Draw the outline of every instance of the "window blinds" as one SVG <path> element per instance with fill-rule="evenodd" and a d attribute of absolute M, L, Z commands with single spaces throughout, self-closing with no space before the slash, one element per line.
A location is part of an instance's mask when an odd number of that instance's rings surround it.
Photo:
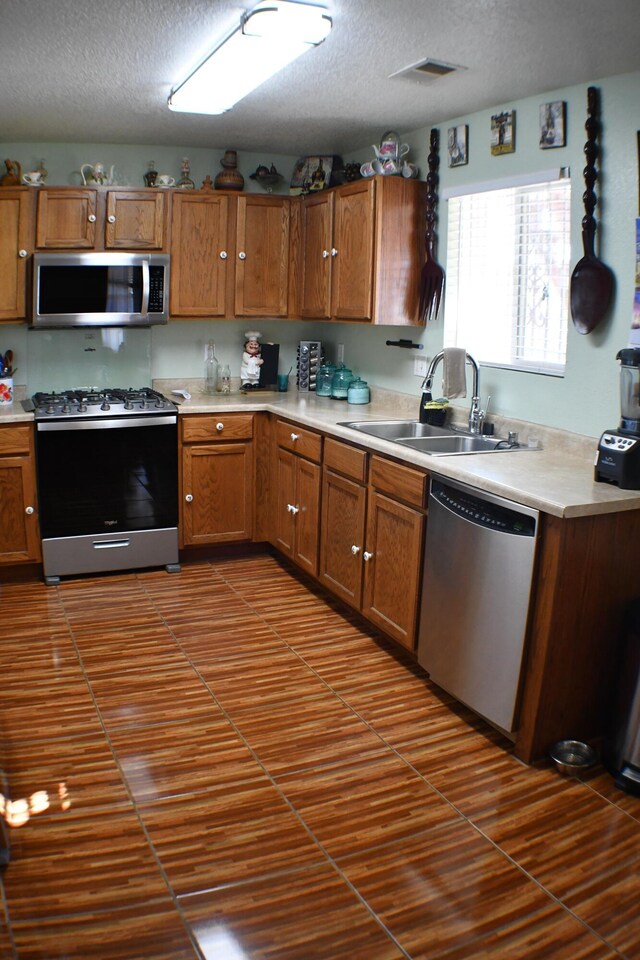
<path fill-rule="evenodd" d="M 569 305 L 570 256 L 570 179 L 550 181 L 449 197 L 448 206 L 447 287 L 445 322 L 445 345 L 465 347 L 480 362 L 546 373 L 563 374 L 565 363 Z"/>

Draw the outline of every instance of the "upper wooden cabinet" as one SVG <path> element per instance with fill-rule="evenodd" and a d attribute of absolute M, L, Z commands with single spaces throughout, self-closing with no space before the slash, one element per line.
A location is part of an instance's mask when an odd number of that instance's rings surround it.
<path fill-rule="evenodd" d="M 395 177 L 376 177 L 351 183 L 305 199 L 302 203 L 302 224 L 301 315 L 306 318 L 362 321 L 383 324 L 418 325 L 419 283 L 424 257 L 426 183 Z"/>
<path fill-rule="evenodd" d="M 164 248 L 167 228 L 167 196 L 164 190 L 111 190 L 103 191 L 93 188 L 66 188 L 40 188 L 38 195 L 36 230 L 36 246 L 40 249 L 85 249 L 160 250 Z"/>
<path fill-rule="evenodd" d="M 33 205 L 32 190 L 26 188 L 1 188 L 0 193 L 0 320 L 9 321 L 25 319 L 26 314 L 26 266 L 28 257 L 33 248 Z"/>
<path fill-rule="evenodd" d="M 230 314 L 230 284 L 233 268 L 233 244 L 231 230 L 235 220 L 234 198 L 228 195 L 215 193 L 186 192 L 174 194 L 173 200 L 171 258 L 170 315 L 177 317 L 224 317 Z"/>
<path fill-rule="evenodd" d="M 247 195 L 237 197 L 237 224 L 235 286 L 235 316 L 257 316 L 286 317 L 288 312 L 289 232 L 290 199 L 284 197 Z"/>

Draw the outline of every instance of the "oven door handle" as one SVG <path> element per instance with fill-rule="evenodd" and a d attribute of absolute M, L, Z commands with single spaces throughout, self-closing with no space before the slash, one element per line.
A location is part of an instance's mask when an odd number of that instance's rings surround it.
<path fill-rule="evenodd" d="M 150 276 L 149 261 L 146 257 L 142 262 L 142 291 L 141 314 L 144 319 L 148 319 L 148 310 L 150 291 Z"/>
<path fill-rule="evenodd" d="M 177 415 L 172 414 L 168 416 L 127 416 L 119 418 L 87 419 L 52 421 L 36 421 L 36 430 L 40 432 L 57 431 L 108 429 L 172 425 L 177 423 Z"/>
<path fill-rule="evenodd" d="M 102 549 L 125 548 L 130 546 L 130 539 L 122 539 L 120 540 L 98 541 L 94 541 L 93 544 L 94 549 Z"/>

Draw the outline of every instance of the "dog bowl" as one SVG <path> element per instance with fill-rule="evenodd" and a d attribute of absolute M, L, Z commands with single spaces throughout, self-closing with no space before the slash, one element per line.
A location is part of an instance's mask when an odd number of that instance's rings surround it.
<path fill-rule="evenodd" d="M 550 750 L 550 756 L 556 767 L 561 774 L 567 776 L 577 775 L 592 766 L 597 760 L 596 752 L 589 744 L 574 740 L 564 740 L 556 743 Z"/>

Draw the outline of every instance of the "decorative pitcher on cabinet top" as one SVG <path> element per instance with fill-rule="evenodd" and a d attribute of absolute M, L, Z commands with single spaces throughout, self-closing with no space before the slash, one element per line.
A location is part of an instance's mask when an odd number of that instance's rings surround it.
<path fill-rule="evenodd" d="M 84 185 L 109 185 L 113 184 L 114 166 L 113 164 L 107 174 L 104 164 L 97 162 L 95 164 L 85 163 L 81 166 L 80 171 Z"/>

